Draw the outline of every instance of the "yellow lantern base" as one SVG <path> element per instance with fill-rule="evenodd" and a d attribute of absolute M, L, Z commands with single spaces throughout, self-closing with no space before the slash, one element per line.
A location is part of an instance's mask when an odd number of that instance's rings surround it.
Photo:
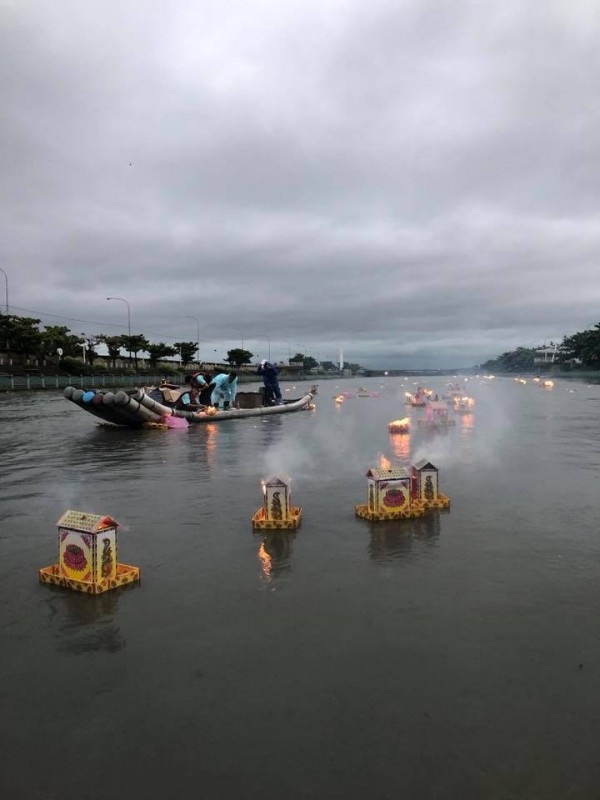
<path fill-rule="evenodd" d="M 302 511 L 301 507 L 291 507 L 289 517 L 278 520 L 274 520 L 266 518 L 264 507 L 260 507 L 252 517 L 252 526 L 254 530 L 267 530 L 296 529 L 300 526 Z"/>
<path fill-rule="evenodd" d="M 400 509 L 384 511 L 371 511 L 366 504 L 355 505 L 355 516 L 372 521 L 381 521 L 403 519 L 416 519 L 424 516 L 426 511 L 425 505 L 419 501 L 411 501 L 410 507 L 405 509 Z"/>
<path fill-rule="evenodd" d="M 436 420 L 432 420 L 418 419 L 417 424 L 421 427 L 430 428 L 447 427 L 456 425 L 456 419 Z"/>
<path fill-rule="evenodd" d="M 99 594 L 130 584 L 140 581 L 140 568 L 134 566 L 118 563 L 115 577 L 96 583 L 92 583 L 64 577 L 60 573 L 58 564 L 38 569 L 39 581 L 42 583 L 55 585 L 75 591 L 93 595 Z"/>
<path fill-rule="evenodd" d="M 421 501 L 424 505 L 426 509 L 431 510 L 448 510 L 450 507 L 450 498 L 442 493 L 438 493 L 437 498 L 432 500 L 424 499 Z"/>

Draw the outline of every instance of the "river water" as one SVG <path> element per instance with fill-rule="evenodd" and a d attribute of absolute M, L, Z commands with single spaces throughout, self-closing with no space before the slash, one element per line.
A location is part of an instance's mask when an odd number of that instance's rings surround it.
<path fill-rule="evenodd" d="M 160 432 L 104 429 L 90 416 L 52 392 L 0 396 L 1 753 L 0 796 L 8 800 L 184 797 L 261 799 L 436 798 L 600 798 L 600 546 L 598 508 L 600 385 L 559 380 L 551 391 L 505 379 L 470 379 L 465 385 L 477 405 L 452 428 L 432 433 L 415 425 L 421 410 L 411 409 L 412 434 L 390 437 L 386 423 L 405 414 L 404 391 L 416 389 L 412 378 L 362 381 L 377 396 L 333 402 L 334 392 L 357 390 L 357 381 L 321 382 L 315 411 Z M 142 584 L 92 598 L 37 584 L 37 568 L 55 561 L 57 518 L 68 508 L 113 515 L 119 522 L 119 560 L 142 567 Z M 452 509 L 421 520 L 371 524 L 354 517 L 354 504 L 366 501 L 365 471 L 382 455 L 404 465 L 426 457 L 440 469 L 440 489 L 452 499 Z M 281 472 L 292 477 L 293 504 L 303 506 L 303 522 L 296 534 L 253 535 L 250 519 L 261 502 L 260 479 Z M 287 397 L 299 396 L 307 385 L 282 384 Z M 425 384 L 442 394 L 447 379 L 435 378 Z"/>

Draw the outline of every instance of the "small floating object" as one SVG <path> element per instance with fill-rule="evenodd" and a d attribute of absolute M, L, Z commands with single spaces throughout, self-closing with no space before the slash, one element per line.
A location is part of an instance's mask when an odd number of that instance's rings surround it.
<path fill-rule="evenodd" d="M 388 424 L 388 429 L 390 433 L 408 433 L 410 430 L 410 417 L 403 417 L 405 418 L 394 420 Z"/>
<path fill-rule="evenodd" d="M 554 386 L 554 382 L 551 380 L 546 380 L 541 383 L 542 387 L 548 389 L 552 389 Z"/>
<path fill-rule="evenodd" d="M 388 459 L 382 458 L 378 468 L 372 467 L 366 472 L 368 492 L 367 505 L 355 505 L 355 516 L 372 521 L 382 521 L 400 519 L 412 519 L 422 517 L 430 510 L 441 510 L 450 508 L 450 499 L 438 491 L 438 469 L 428 460 L 424 459 L 408 469 L 400 466 L 392 466 Z"/>
<path fill-rule="evenodd" d="M 167 428 L 180 429 L 184 429 L 189 427 L 188 421 L 184 418 L 179 417 L 175 416 L 165 416 L 165 420 Z"/>
<path fill-rule="evenodd" d="M 460 397 L 455 397 L 453 400 L 453 410 L 458 413 L 470 413 L 474 407 L 475 403 L 474 399 L 468 396 L 464 396 Z"/>
<path fill-rule="evenodd" d="M 262 481 L 263 504 L 254 514 L 252 518 L 252 526 L 254 530 L 279 529 L 297 529 L 301 522 L 302 508 L 291 506 L 291 480 L 288 476 L 274 475 Z"/>
<path fill-rule="evenodd" d="M 164 431 L 168 430 L 168 425 L 164 422 L 159 422 L 147 421 L 142 424 L 143 428 L 147 430 L 159 430 Z"/>
<path fill-rule="evenodd" d="M 426 406 L 424 418 L 418 420 L 417 424 L 421 427 L 434 429 L 456 425 L 456 420 L 449 418 L 447 404 L 442 401 L 429 401 Z"/>
<path fill-rule="evenodd" d="M 335 403 L 339 404 L 343 403 L 345 398 L 344 397 L 343 395 L 338 395 L 334 397 Z"/>
<path fill-rule="evenodd" d="M 140 582 L 140 568 L 117 562 L 117 535 L 118 523 L 108 515 L 97 515 L 69 509 L 61 517 L 57 523 L 58 539 L 58 563 L 50 566 L 41 568 L 38 572 L 40 582 L 59 586 L 83 593 L 95 595 L 132 583 Z"/>

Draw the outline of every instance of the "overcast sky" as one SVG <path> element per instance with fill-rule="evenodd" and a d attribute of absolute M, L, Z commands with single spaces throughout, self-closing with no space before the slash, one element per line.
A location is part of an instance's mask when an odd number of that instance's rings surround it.
<path fill-rule="evenodd" d="M 298 351 L 333 360 L 343 346 L 345 358 L 371 367 L 449 367 L 473 365 L 517 346 L 536 346 L 600 322 L 600 7 L 595 0 L 368 0 L 51 0 L 0 0 L 0 180 L 2 227 L 0 265 L 8 273 L 10 310 L 88 333 L 126 333 L 127 305 L 104 298 L 118 295 L 130 303 L 132 329 L 155 341 L 196 340 L 198 318 L 202 356 L 208 360 L 241 343 L 259 357 L 282 359 Z"/>

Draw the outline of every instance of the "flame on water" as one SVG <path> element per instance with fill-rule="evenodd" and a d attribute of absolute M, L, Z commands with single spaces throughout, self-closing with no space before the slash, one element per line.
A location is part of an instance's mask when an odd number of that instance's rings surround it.
<path fill-rule="evenodd" d="M 382 454 L 380 454 L 379 459 L 379 468 L 387 470 L 391 469 L 391 461 L 388 459 Z"/>
<path fill-rule="evenodd" d="M 389 423 L 388 424 L 388 429 L 392 432 L 397 429 L 408 429 L 410 422 L 410 417 L 403 417 L 405 418 L 395 420 Z"/>

